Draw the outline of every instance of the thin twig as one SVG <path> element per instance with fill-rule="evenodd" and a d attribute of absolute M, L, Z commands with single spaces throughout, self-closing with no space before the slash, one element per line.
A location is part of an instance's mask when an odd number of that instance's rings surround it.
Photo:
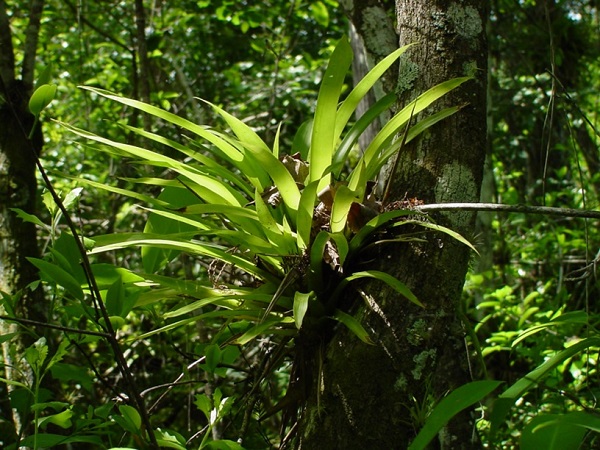
<path fill-rule="evenodd" d="M 111 336 L 107 333 L 85 330 L 46 323 L 28 319 L 0 315 L 0 320 L 17 322 L 21 324 L 48 328 L 70 333 L 85 335 L 96 336 L 108 339 Z"/>
<path fill-rule="evenodd" d="M 448 211 L 484 211 L 513 213 L 534 214 L 551 216 L 572 217 L 581 218 L 600 219 L 600 211 L 594 210 L 549 207 L 543 206 L 533 206 L 520 204 L 514 205 L 487 203 L 441 203 L 437 204 L 431 204 L 421 205 L 413 207 L 414 211 L 425 212 Z"/>

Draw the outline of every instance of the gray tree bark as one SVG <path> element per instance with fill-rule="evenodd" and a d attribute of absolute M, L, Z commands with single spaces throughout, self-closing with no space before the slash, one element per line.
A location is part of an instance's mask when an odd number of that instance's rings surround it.
<path fill-rule="evenodd" d="M 391 273 L 407 284 L 426 307 L 419 308 L 380 284 L 369 283 L 347 293 L 357 298 L 356 316 L 370 333 L 377 345 L 366 345 L 343 328 L 337 330 L 323 352 L 321 370 L 315 372 L 312 394 L 301 418 L 297 447 L 304 449 L 340 448 L 349 449 L 406 449 L 426 420 L 426 415 L 445 394 L 470 380 L 463 328 L 458 312 L 469 256 L 469 249 L 444 235 L 426 234 L 426 241 L 382 247 L 370 257 L 378 269 Z M 475 78 L 437 104 L 436 109 L 453 105 L 466 105 L 459 113 L 437 125 L 419 140 L 404 148 L 399 157 L 391 188 L 392 198 L 416 197 L 428 203 L 457 201 L 476 202 L 479 198 L 486 147 L 486 78 L 487 56 L 485 36 L 486 4 L 478 0 L 449 1 L 435 0 L 396 0 L 399 45 L 418 42 L 401 61 L 395 88 L 401 105 L 405 105 L 416 96 L 436 84 L 455 77 L 468 75 Z M 439 435 L 432 448 L 457 449 L 478 448 L 472 418 L 468 412 L 453 420 Z M 475 214 L 467 211 L 441 213 L 431 217 L 467 237 L 472 235 L 475 223 Z M 371 306 L 365 308 L 361 295 Z"/>

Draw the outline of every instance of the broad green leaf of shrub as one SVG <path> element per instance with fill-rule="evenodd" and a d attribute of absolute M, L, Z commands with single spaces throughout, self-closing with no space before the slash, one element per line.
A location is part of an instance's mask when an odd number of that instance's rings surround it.
<path fill-rule="evenodd" d="M 585 436 L 589 431 L 600 432 L 600 419 L 598 416 L 580 411 L 576 411 L 565 414 L 540 414 L 534 417 L 523 429 L 521 433 L 520 444 L 521 450 L 536 450 L 540 449 L 549 450 L 562 450 L 579 449 Z"/>
<path fill-rule="evenodd" d="M 564 424 L 556 423 L 558 415 L 550 414 L 543 414 L 535 417 L 525 426 L 521 433 L 520 446 L 520 450 L 537 450 L 542 448 L 545 450 L 575 450 L 579 448 L 582 440 L 586 432 L 585 428 L 581 428 L 570 424 Z M 547 425 L 552 422 L 556 422 L 552 425 Z"/>
<path fill-rule="evenodd" d="M 61 445 L 65 445 L 81 443 L 91 444 L 103 448 L 104 444 L 101 436 L 93 434 L 89 435 L 82 435 L 74 434 L 70 436 L 60 435 L 48 433 L 38 433 L 37 436 L 29 436 L 20 441 L 21 447 L 34 448 L 34 442 L 37 444 L 38 448 L 54 448 Z"/>
<path fill-rule="evenodd" d="M 141 431 L 141 427 L 142 423 L 140 414 L 138 412 L 134 407 L 127 405 L 120 405 L 118 408 L 121 416 L 112 416 L 125 430 L 135 434 L 137 434 Z"/>
<path fill-rule="evenodd" d="M 172 448 L 178 450 L 187 450 L 186 439 L 180 434 L 174 431 L 170 430 L 164 430 L 158 427 L 154 432 L 157 442 L 161 448 Z"/>
<path fill-rule="evenodd" d="M 55 98 L 57 87 L 56 85 L 44 84 L 36 89 L 32 95 L 29 101 L 29 110 L 34 116 L 38 116 L 53 100 Z"/>
<path fill-rule="evenodd" d="M 71 427 L 72 423 L 73 411 L 69 409 L 67 409 L 59 413 L 54 414 L 40 418 L 37 423 L 38 426 L 45 429 L 48 424 L 53 424 L 61 428 L 66 429 Z"/>
<path fill-rule="evenodd" d="M 18 217 L 25 222 L 32 223 L 41 228 L 44 229 L 48 230 L 48 225 L 41 221 L 37 216 L 27 213 L 24 211 L 20 209 L 16 208 L 10 208 L 11 211 L 17 214 Z"/>
<path fill-rule="evenodd" d="M 27 260 L 40 270 L 41 274 L 48 279 L 51 280 L 63 288 L 76 299 L 80 300 L 84 300 L 84 294 L 80 284 L 72 275 L 60 267 L 47 261 L 36 258 L 27 258 Z"/>

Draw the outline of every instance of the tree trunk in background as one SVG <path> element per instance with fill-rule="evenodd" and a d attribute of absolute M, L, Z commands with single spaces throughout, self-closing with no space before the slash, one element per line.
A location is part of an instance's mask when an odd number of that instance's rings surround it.
<path fill-rule="evenodd" d="M 345 0 L 342 4 L 346 14 L 349 18 L 349 36 L 354 55 L 352 66 L 353 80 L 355 86 L 379 61 L 398 48 L 398 40 L 393 24 L 391 8 L 387 8 L 378 1 L 366 0 Z M 357 120 L 378 100 L 388 93 L 394 90 L 397 77 L 397 69 L 394 67 L 388 71 L 369 93 L 362 99 L 356 110 L 356 116 Z M 362 151 L 369 145 L 381 128 L 392 115 L 384 114 L 380 119 L 373 122 L 359 137 L 359 147 Z"/>
<path fill-rule="evenodd" d="M 10 208 L 17 208 L 34 215 L 37 198 L 35 153 L 39 154 L 43 141 L 39 125 L 30 140 L 29 136 L 34 124 L 34 118 L 28 109 L 28 103 L 33 87 L 35 58 L 43 1 L 31 1 L 28 13 L 29 23 L 26 33 L 20 79 L 15 78 L 15 59 L 12 46 L 9 19 L 5 2 L 0 0 L 0 195 L 0 291 L 13 297 L 17 317 L 44 322 L 46 307 L 41 289 L 31 290 L 26 287 L 38 278 L 37 270 L 27 261 L 27 257 L 38 256 L 38 251 L 35 226 L 30 223 L 24 223 Z M 23 349 L 34 341 L 29 333 L 22 333 L 15 338 L 2 344 L 2 359 L 4 375 L 7 379 L 27 382 L 29 368 L 20 363 Z M 4 444 L 8 445 L 13 440 L 11 434 L 28 424 L 11 408 L 8 394 L 13 390 L 2 383 L 0 390 L 0 415 L 5 421 L 0 429 Z M 0 335 L 19 332 L 18 327 L 14 324 L 0 320 Z M 11 423 L 14 428 L 9 430 L 4 426 Z M 4 310 L 0 305 L 0 313 L 5 314 Z"/>
<path fill-rule="evenodd" d="M 424 309 L 415 306 L 380 284 L 373 283 L 362 286 L 363 295 L 373 307 L 365 308 L 356 291 L 348 293 L 357 297 L 358 310 L 355 316 L 371 334 L 377 345 L 365 345 L 342 327 L 338 330 L 324 352 L 321 378 L 315 383 L 323 386 L 322 392 L 315 388 L 301 419 L 298 444 L 303 450 L 330 448 L 359 449 L 399 449 L 407 447 L 425 422 L 427 414 L 445 394 L 470 380 L 463 328 L 458 311 L 470 253 L 468 248 L 443 235 L 426 234 L 426 241 L 379 248 L 379 253 L 371 256 L 378 268 L 392 274 L 407 284 L 425 305 Z M 393 200 L 414 196 L 428 203 L 478 201 L 486 148 L 486 72 L 487 60 L 485 34 L 486 11 L 485 2 L 470 0 L 451 2 L 436 0 L 397 0 L 396 5 L 400 44 L 419 42 L 401 59 L 397 89 L 401 106 L 434 85 L 454 77 L 469 75 L 475 78 L 435 105 L 437 109 L 453 105 L 466 105 L 459 113 L 432 128 L 425 136 L 405 148 L 399 158 L 391 189 Z M 439 435 L 432 448 L 459 449 L 480 448 L 475 439 L 473 417 L 467 412 L 452 421 Z M 435 215 L 434 220 L 468 237 L 473 235 L 475 214 L 468 212 L 454 212 Z"/>

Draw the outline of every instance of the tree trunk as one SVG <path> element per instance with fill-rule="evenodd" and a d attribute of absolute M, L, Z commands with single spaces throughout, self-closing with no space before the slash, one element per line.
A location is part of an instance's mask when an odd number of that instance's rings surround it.
<path fill-rule="evenodd" d="M 379 253 L 371 256 L 378 268 L 394 275 L 407 284 L 426 307 L 421 309 L 376 282 L 361 286 L 362 296 L 372 307 L 364 307 L 357 290 L 348 293 L 357 297 L 358 308 L 355 315 L 370 332 L 376 345 L 366 345 L 341 327 L 324 350 L 322 366 L 308 404 L 302 414 L 297 446 L 304 450 L 328 448 L 360 449 L 373 448 L 400 449 L 408 446 L 427 419 L 427 414 L 445 394 L 470 380 L 463 328 L 458 312 L 463 284 L 470 255 L 467 247 L 444 235 L 425 234 L 426 241 L 381 247 Z M 418 42 L 401 61 L 397 89 L 401 106 L 434 85 L 454 77 L 469 75 L 475 79 L 435 104 L 438 109 L 452 105 L 466 105 L 459 113 L 435 126 L 423 138 L 402 149 L 392 183 L 392 200 L 414 196 L 428 203 L 457 201 L 478 202 L 486 147 L 486 83 L 485 2 L 474 0 L 451 2 L 436 0 L 398 0 L 396 4 L 400 45 Z M 440 433 L 432 448 L 459 449 L 477 448 L 472 417 L 468 412 L 454 420 Z M 431 218 L 469 238 L 473 233 L 475 214 L 468 212 L 447 212 Z"/>
<path fill-rule="evenodd" d="M 41 288 L 31 290 L 28 285 L 39 278 L 36 269 L 25 258 L 38 256 L 35 225 L 22 221 L 11 208 L 17 208 L 34 215 L 37 196 L 35 155 L 40 153 L 43 141 L 40 126 L 31 134 L 35 119 L 28 109 L 28 103 L 33 87 L 35 58 L 43 1 L 35 0 L 30 2 L 29 25 L 25 34 L 21 79 L 15 78 L 15 64 L 8 16 L 4 0 L 0 1 L 0 98 L 0 294 L 10 297 L 17 317 L 44 322 L 46 306 Z M 21 363 L 23 349 L 35 341 L 30 333 L 20 333 L 19 337 L 2 343 L 2 359 L 4 375 L 9 380 L 32 382 L 26 378 L 32 376 L 28 367 Z M 0 409 L 3 413 L 4 424 L 13 422 L 13 430 L 1 429 L 5 444 L 11 443 L 13 436 L 8 436 L 26 424 L 15 410 L 11 415 L 8 394 L 14 389 L 7 385 L 4 390 L 0 390 Z M 0 335 L 15 333 L 19 330 L 15 324 L 0 320 Z M 5 314 L 4 308 L 0 306 L 0 313 Z"/>

